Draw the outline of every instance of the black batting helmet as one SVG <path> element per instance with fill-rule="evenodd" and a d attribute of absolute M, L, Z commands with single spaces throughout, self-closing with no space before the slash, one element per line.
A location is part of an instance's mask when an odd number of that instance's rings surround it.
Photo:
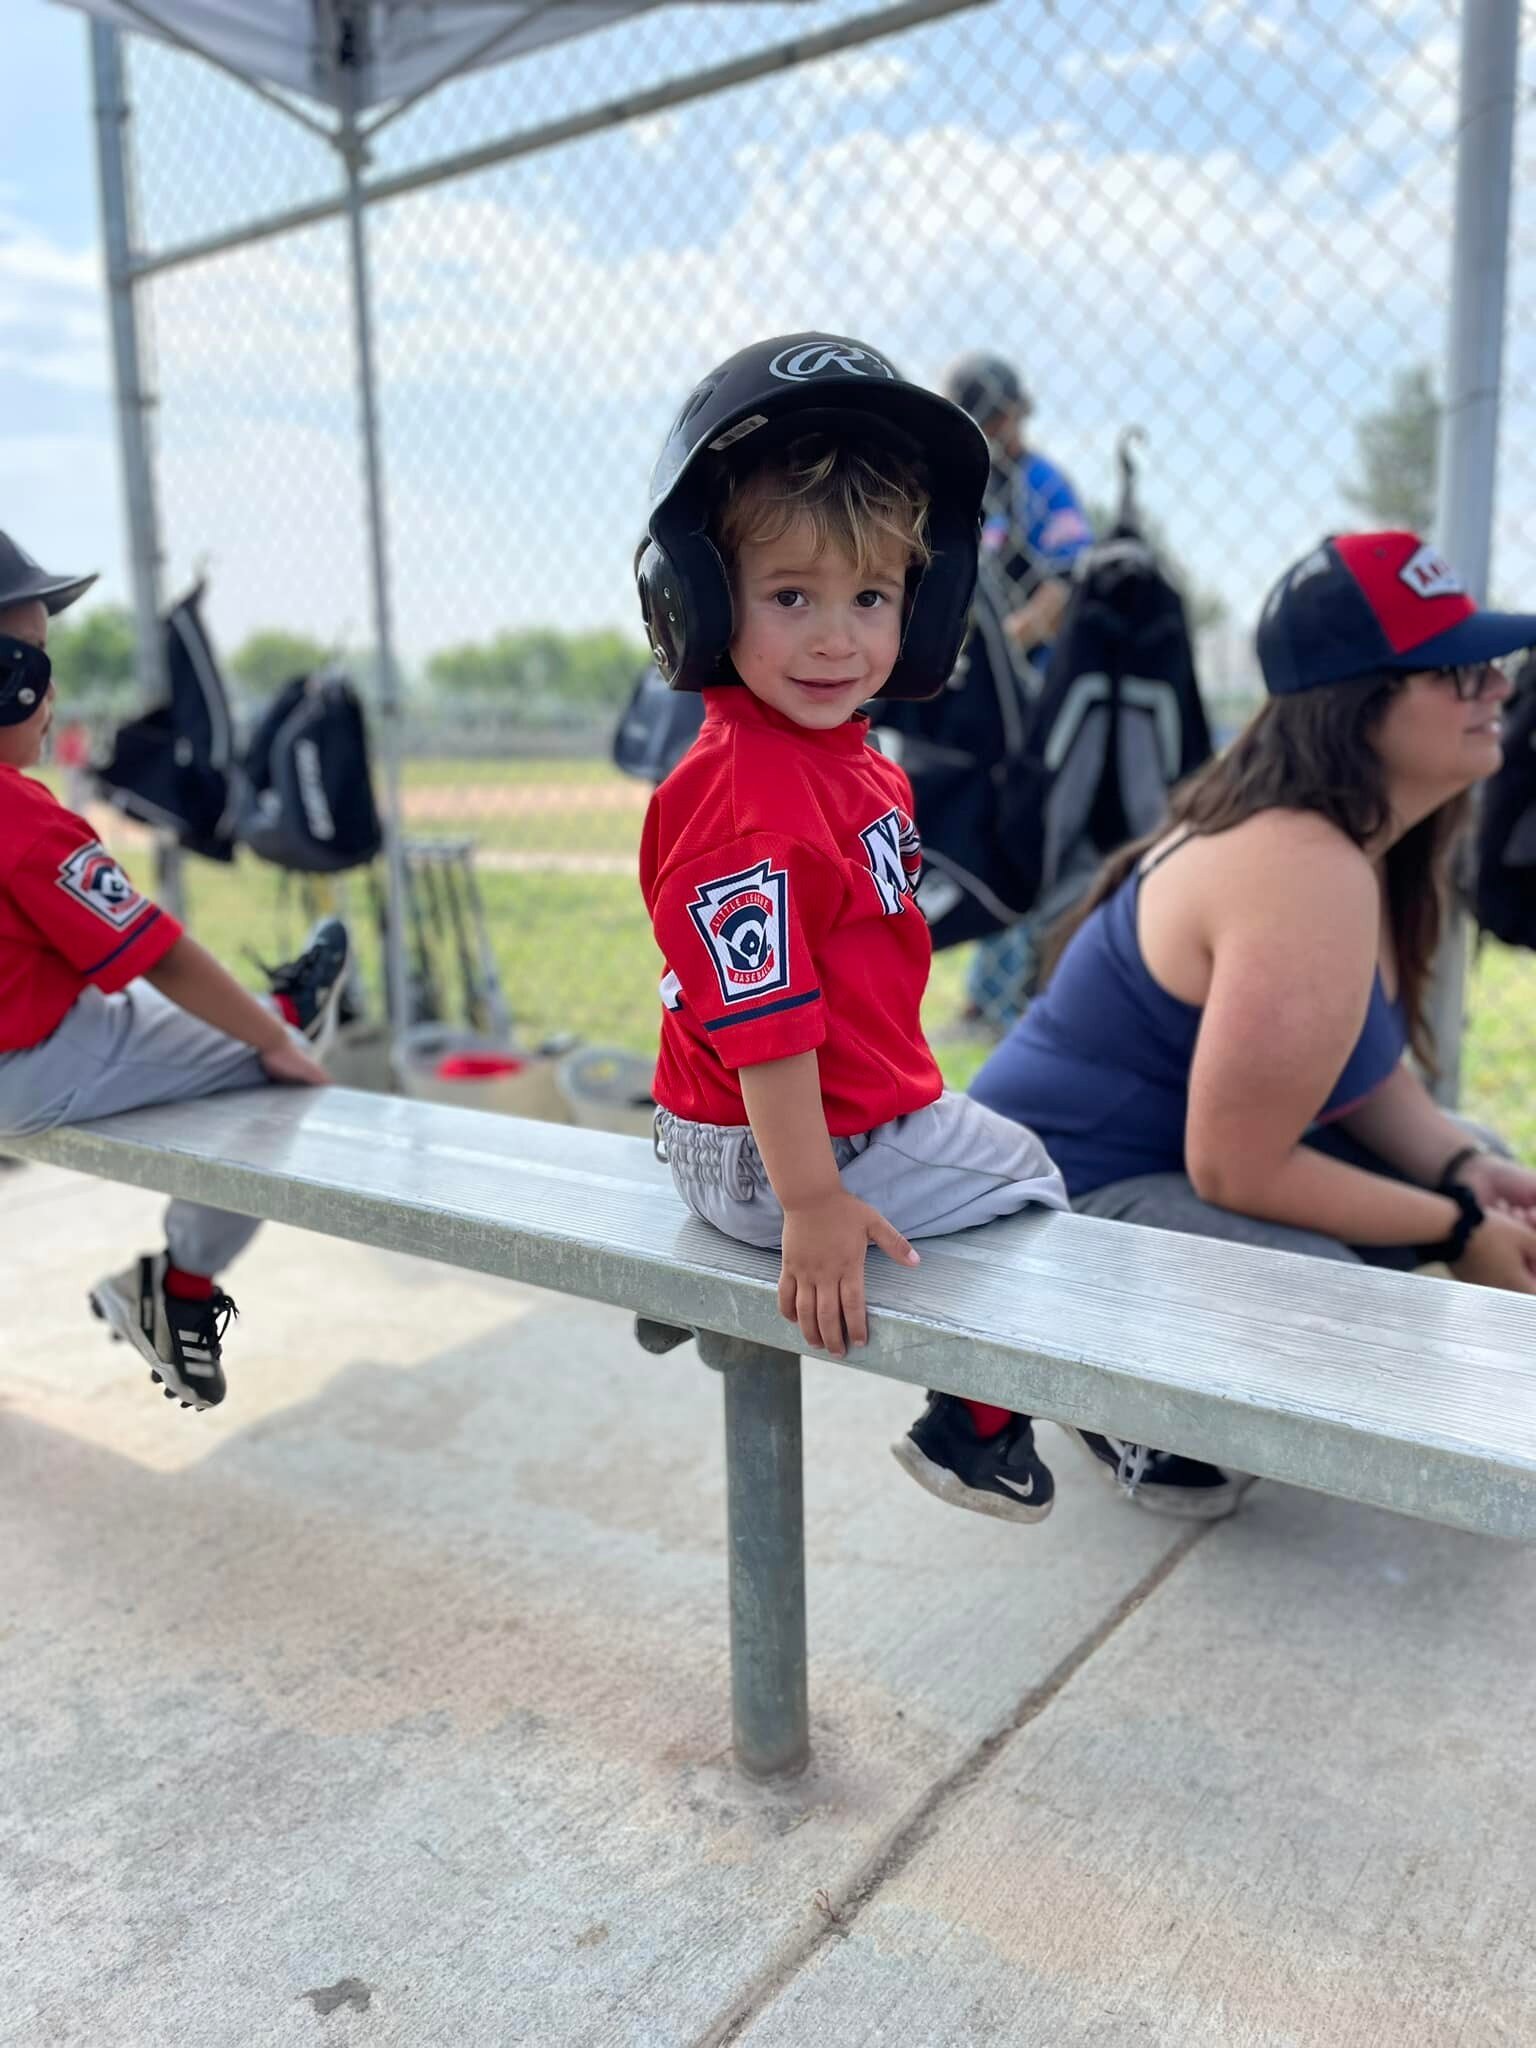
<path fill-rule="evenodd" d="M 932 559 L 910 571 L 902 643 L 895 667 L 879 695 L 886 698 L 924 698 L 938 693 L 952 671 L 965 633 L 976 577 L 982 497 L 989 471 L 988 447 L 974 423 L 946 398 L 901 378 L 884 358 L 861 342 L 820 332 L 773 337 L 738 352 L 703 378 L 683 404 L 652 475 L 647 536 L 636 557 L 636 573 L 645 625 L 658 668 L 674 690 L 694 690 L 732 679 L 725 661 L 733 628 L 729 575 L 708 529 L 722 467 L 745 452 L 771 451 L 795 434 L 870 431 L 919 465 L 931 498 L 927 530 Z"/>

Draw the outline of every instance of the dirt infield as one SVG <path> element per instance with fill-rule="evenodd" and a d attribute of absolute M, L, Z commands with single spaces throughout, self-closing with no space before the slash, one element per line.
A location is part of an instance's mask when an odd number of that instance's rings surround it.
<path fill-rule="evenodd" d="M 468 822 L 479 819 L 586 814 L 642 813 L 649 799 L 650 789 L 637 781 L 590 783 L 446 783 L 403 790 L 403 810 L 407 821 Z"/>
<path fill-rule="evenodd" d="M 540 817 L 563 818 L 598 815 L 640 817 L 651 792 L 640 782 L 560 783 L 500 783 L 464 781 L 403 790 L 403 813 L 408 824 L 471 826 L 476 822 Z M 153 844 L 153 831 L 109 806 L 97 802 L 86 813 L 106 843 L 124 852 L 139 852 Z"/>

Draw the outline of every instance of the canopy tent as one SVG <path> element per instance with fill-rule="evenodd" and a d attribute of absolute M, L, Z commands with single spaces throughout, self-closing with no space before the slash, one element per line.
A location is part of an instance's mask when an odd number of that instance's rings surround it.
<path fill-rule="evenodd" d="M 122 29 L 137 31 L 198 54 L 245 80 L 304 96 L 344 115 L 424 92 L 471 69 L 505 62 L 654 9 L 663 0 L 60 0 Z"/>
<path fill-rule="evenodd" d="M 98 154 L 116 388 L 142 684 L 152 702 L 163 694 L 159 577 L 161 546 L 135 288 L 151 273 L 316 219 L 344 214 L 348 227 L 359 424 L 375 644 L 379 665 L 380 752 L 385 770 L 384 822 L 391 908 L 386 945 L 389 1007 L 396 1036 L 408 1025 L 406 954 L 399 928 L 406 896 L 400 805 L 401 699 L 394 649 L 369 279 L 366 206 L 390 187 L 363 184 L 369 142 L 379 129 L 441 86 L 473 69 L 502 64 L 656 11 L 665 0 L 56 0 L 91 15 Z M 334 146 L 342 179 L 336 197 L 218 233 L 173 251 L 145 252 L 134 244 L 128 160 L 126 84 L 119 40 L 123 29 L 155 39 L 210 63 Z M 588 133 L 977 6 L 989 0 L 877 0 L 818 31 L 532 131 L 415 170 L 389 182 L 396 191 L 416 187 Z M 181 896 L 174 849 L 161 848 L 161 887 L 174 909 Z M 811 0 L 777 0 L 753 13 L 765 22 L 797 14 Z M 733 0 L 671 0 L 671 6 L 726 8 Z"/>

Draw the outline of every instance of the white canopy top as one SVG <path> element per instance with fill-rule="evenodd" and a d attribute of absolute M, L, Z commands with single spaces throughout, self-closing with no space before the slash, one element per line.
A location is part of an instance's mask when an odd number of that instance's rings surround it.
<path fill-rule="evenodd" d="M 60 0 L 125 30 L 141 32 L 201 54 L 251 79 L 308 97 L 340 111 L 354 79 L 356 109 L 412 95 L 469 69 L 499 63 L 593 31 L 661 4 L 661 0 Z"/>

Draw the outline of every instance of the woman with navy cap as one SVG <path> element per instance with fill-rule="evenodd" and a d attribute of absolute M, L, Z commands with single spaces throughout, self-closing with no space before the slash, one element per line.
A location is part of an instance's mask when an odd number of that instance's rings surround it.
<path fill-rule="evenodd" d="M 1074 1207 L 1082 1213 L 1332 1259 L 1410 1267 L 1438 1260 L 1464 1281 L 1536 1294 L 1536 1173 L 1499 1154 L 1434 1102 L 1415 1067 L 1433 1069 L 1426 1000 L 1444 913 L 1447 857 L 1474 787 L 1501 763 L 1501 711 L 1511 688 L 1498 662 L 1536 643 L 1536 616 L 1479 612 L 1444 559 L 1412 533 L 1386 532 L 1333 537 L 1289 570 L 1268 599 L 1257 634 L 1268 701 L 1224 752 L 1175 793 L 1167 826 L 1116 854 L 1100 875 L 1044 993 L 977 1076 L 972 1092 L 986 1105 L 1034 1128 L 1062 1170 Z M 1073 1432 L 1111 1478 L 1134 1483 L 1141 1506 L 1191 1517 L 1217 1517 L 1235 1507 L 1240 1483 L 1216 1468 L 1087 1432 Z"/>

